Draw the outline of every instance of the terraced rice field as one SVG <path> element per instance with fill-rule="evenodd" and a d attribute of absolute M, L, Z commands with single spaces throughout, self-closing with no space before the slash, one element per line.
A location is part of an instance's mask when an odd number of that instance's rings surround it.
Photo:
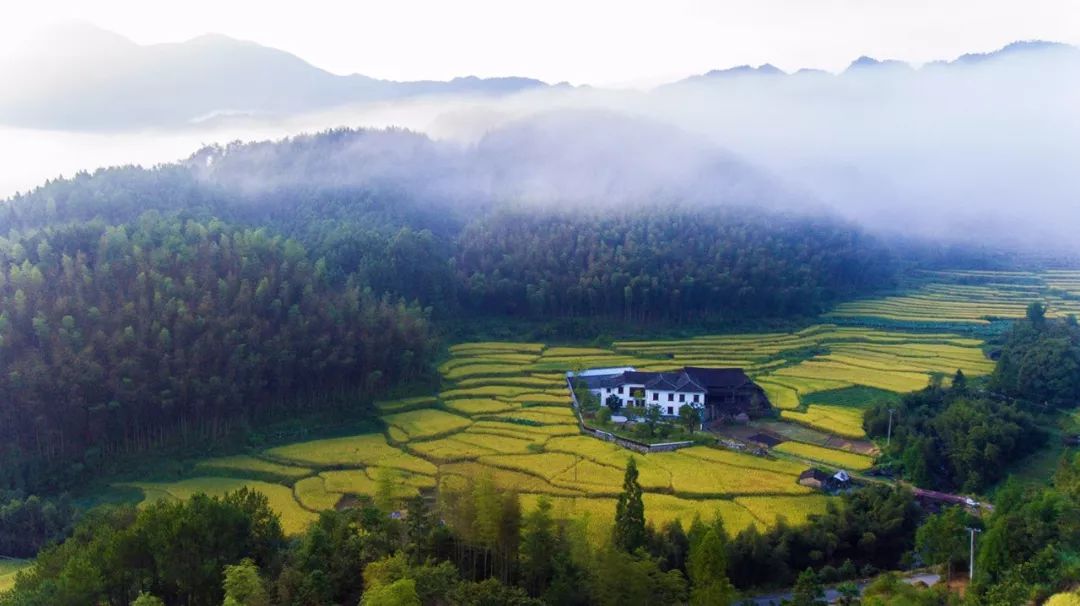
<path fill-rule="evenodd" d="M 212 473 L 219 473 L 223 472 L 240 475 L 269 476 L 280 479 L 296 479 L 311 475 L 314 471 L 307 467 L 281 464 L 251 456 L 232 456 L 203 460 L 196 465 L 196 469 L 201 472 Z"/>
<path fill-rule="evenodd" d="M 198 477 L 169 483 L 131 483 L 126 485 L 142 489 L 149 500 L 160 498 L 187 499 L 198 492 L 213 496 L 221 496 L 245 487 L 263 494 L 268 498 L 271 507 L 280 515 L 283 530 L 289 535 L 301 533 L 317 517 L 314 512 L 304 508 L 294 497 L 293 492 L 290 488 L 279 484 L 235 478 L 211 477 Z"/>
<path fill-rule="evenodd" d="M 564 372 L 583 368 L 629 366 L 644 370 L 669 370 L 687 365 L 743 367 L 764 389 L 784 422 L 762 425 L 788 427 L 791 440 L 774 447 L 775 459 L 701 446 L 670 452 L 636 456 L 649 521 L 659 527 L 671 520 L 709 519 L 719 511 L 731 533 L 750 526 L 765 528 L 782 517 L 795 525 L 826 509 L 830 499 L 797 484 L 797 475 L 811 465 L 859 471 L 870 467 L 872 458 L 840 449 L 863 437 L 861 417 L 865 407 L 923 387 L 936 376 L 950 377 L 958 368 L 973 378 L 993 371 L 981 338 L 996 319 L 1022 317 L 1030 301 L 1043 300 L 1053 317 L 1080 312 L 1080 271 L 1028 274 L 966 271 L 925 273 L 923 285 L 902 294 L 841 304 L 820 323 L 795 332 L 712 335 L 681 339 L 616 342 L 609 348 L 497 342 L 455 344 L 439 369 L 444 381 L 438 394 L 376 403 L 386 427 L 383 433 L 317 440 L 272 448 L 253 455 L 202 460 L 195 468 L 197 477 L 170 483 L 135 483 L 147 500 L 186 498 L 197 491 L 218 494 L 244 486 L 265 492 L 290 533 L 299 532 L 322 509 L 336 507 L 347 496 L 368 498 L 390 485 L 394 496 L 401 498 L 487 476 L 501 489 L 519 491 L 526 511 L 542 496 L 552 500 L 556 514 L 581 521 L 599 541 L 606 540 L 629 451 L 580 434 L 568 400 Z M 0 589 L 7 579 L 0 563 Z"/>
<path fill-rule="evenodd" d="M 772 450 L 814 462 L 823 463 L 838 468 L 857 471 L 868 469 L 872 464 L 872 458 L 855 453 L 817 446 L 800 442 L 789 441 L 778 445 Z"/>
<path fill-rule="evenodd" d="M 805 412 L 786 410 L 781 412 L 781 419 L 798 423 L 818 430 L 848 438 L 859 439 L 866 437 L 862 424 L 863 411 L 861 409 L 842 406 L 836 406 L 824 404 L 809 404 Z"/>
<path fill-rule="evenodd" d="M 900 323 L 985 325 L 996 319 L 1011 319 L 1023 317 L 1028 304 L 1034 301 L 1041 301 L 1048 306 L 1048 315 L 1058 317 L 1080 312 L 1080 301 L 1073 299 L 1080 290 L 1080 271 L 1050 271 L 1039 273 L 980 271 L 936 271 L 924 273 L 928 283 L 912 292 L 897 295 L 842 304 L 825 317 L 853 319 L 873 319 Z"/>
<path fill-rule="evenodd" d="M 244 485 L 266 492 L 274 507 L 288 520 L 288 531 L 297 532 L 321 510 L 337 507 L 345 496 L 368 498 L 390 484 L 397 499 L 469 478 L 489 477 L 502 489 L 522 492 L 526 508 L 541 494 L 557 500 L 559 512 L 593 511 L 596 529 L 606 529 L 614 513 L 614 498 L 621 491 L 625 466 L 632 452 L 580 434 L 560 369 L 578 366 L 574 360 L 657 363 L 657 358 L 629 356 L 613 350 L 564 347 L 543 348 L 534 344 L 487 343 L 454 347 L 452 359 L 442 366 L 446 384 L 437 397 L 412 398 L 378 403 L 386 428 L 384 433 L 317 440 L 272 448 L 259 455 L 208 460 L 197 465 L 206 475 L 174 483 L 138 483 L 147 500 L 185 498 L 200 490 L 217 495 Z M 688 524 L 696 514 L 708 519 L 720 510 L 730 530 L 774 524 L 776 506 L 752 499 L 741 505 L 737 499 L 759 497 L 781 499 L 793 509 L 788 521 L 804 520 L 807 512 L 820 510 L 820 497 L 795 482 L 805 465 L 791 460 L 769 459 L 705 447 L 697 447 L 675 452 L 636 456 L 650 521 L 658 525 L 677 518 Z M 261 481 L 267 477 L 277 478 L 277 483 Z M 389 484 L 385 474 L 395 474 Z"/>
<path fill-rule="evenodd" d="M 796 332 L 703 336 L 685 339 L 616 342 L 609 348 L 490 342 L 453 345 L 440 370 L 444 380 L 439 394 L 377 403 L 386 427 L 384 433 L 317 440 L 277 447 L 255 455 L 204 460 L 196 467 L 200 477 L 169 483 L 138 483 L 147 499 L 182 499 L 199 490 L 218 495 L 245 485 L 266 493 L 292 533 L 298 531 L 322 509 L 336 507 L 345 496 L 372 497 L 391 475 L 396 498 L 465 482 L 467 478 L 490 477 L 501 489 L 518 491 L 527 510 L 543 495 L 552 500 L 557 515 L 580 518 L 605 541 L 630 451 L 580 434 L 566 391 L 565 372 L 582 368 L 632 366 L 644 370 L 666 370 L 686 365 L 743 367 L 764 388 L 782 418 L 798 431 L 862 439 L 861 415 L 866 406 L 924 386 L 938 373 L 950 376 L 957 368 L 974 377 L 992 372 L 977 332 L 965 332 L 964 326 L 978 327 L 993 318 L 1020 316 L 1033 295 L 1043 296 L 1058 315 L 1080 305 L 1062 298 L 1061 293 L 1080 292 L 1080 272 L 1026 276 L 998 274 L 950 274 L 911 293 L 841 306 L 830 316 L 845 324 L 818 324 Z M 649 521 L 658 526 L 676 518 L 688 524 L 696 515 L 708 520 L 719 510 L 732 533 L 750 526 L 765 528 L 781 517 L 794 524 L 825 510 L 830 499 L 797 484 L 797 475 L 811 464 L 858 471 L 871 466 L 870 456 L 791 440 L 775 447 L 776 459 L 701 446 L 668 453 L 636 455 Z M 920 331 L 885 327 L 896 318 L 926 324 Z"/>

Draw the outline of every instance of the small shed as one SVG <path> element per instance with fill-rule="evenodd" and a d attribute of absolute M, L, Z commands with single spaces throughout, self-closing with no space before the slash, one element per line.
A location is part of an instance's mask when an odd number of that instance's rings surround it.
<path fill-rule="evenodd" d="M 798 479 L 798 484 L 819 490 L 827 488 L 832 478 L 828 473 L 815 468 L 810 468 L 801 473 Z"/>

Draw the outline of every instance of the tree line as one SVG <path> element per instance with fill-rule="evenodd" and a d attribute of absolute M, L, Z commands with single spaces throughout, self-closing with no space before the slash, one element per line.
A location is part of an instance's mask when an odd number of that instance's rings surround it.
<path fill-rule="evenodd" d="M 17 486 L 49 481 L 49 463 L 75 460 L 85 465 L 117 453 L 147 450 L 175 436 L 221 435 L 232 420 L 257 420 L 277 410 L 325 405 L 331 394 L 345 390 L 356 402 L 427 372 L 435 345 L 424 310 L 375 293 L 352 278 L 337 286 L 329 282 L 324 260 L 313 258 L 300 243 L 262 230 L 239 228 L 220 221 L 201 221 L 147 212 L 131 225 L 111 226 L 99 222 L 33 231 L 0 240 L 0 479 Z"/>
<path fill-rule="evenodd" d="M 878 566 L 895 567 L 897 554 L 911 550 L 918 514 L 909 492 L 876 486 L 844 496 L 844 503 L 798 529 L 782 523 L 766 534 L 746 529 L 732 538 L 718 515 L 710 520 L 695 519 L 687 529 L 676 520 L 657 531 L 648 521 L 634 459 L 629 460 L 609 539 L 597 541 L 585 520 L 556 517 L 552 503 L 542 496 L 533 509 L 524 512 L 517 493 L 497 490 L 490 477 L 480 476 L 447 487 L 432 505 L 419 496 L 405 501 L 400 515 L 388 515 L 402 504 L 380 496 L 343 511 L 325 511 L 301 537 L 287 541 L 265 497 L 245 489 L 216 499 L 199 494 L 187 501 L 162 500 L 140 509 L 129 506 L 103 506 L 85 515 L 69 540 L 42 550 L 33 569 L 17 581 L 14 592 L 0 597 L 0 606 L 71 604 L 231 606 L 354 604 L 364 605 L 600 605 L 729 604 L 743 590 L 796 582 L 797 604 L 818 604 L 823 581 L 875 573 Z"/>
<path fill-rule="evenodd" d="M 267 229 L 300 242 L 317 258 L 325 259 L 328 278 L 338 283 L 354 277 L 374 291 L 417 301 L 443 319 L 473 318 L 478 314 L 535 318 L 605 317 L 650 322 L 685 323 L 706 319 L 769 318 L 815 314 L 836 301 L 894 285 L 897 263 L 887 246 L 850 224 L 831 217 L 777 212 L 731 200 L 689 203 L 662 194 L 624 204 L 604 200 L 570 209 L 552 199 L 524 203 L 477 187 L 464 187 L 472 158 L 457 158 L 421 135 L 402 131 L 340 130 L 274 142 L 205 147 L 185 162 L 148 169 L 116 167 L 51 182 L 0 207 L 0 229 L 26 230 L 97 219 L 113 225 L 129 223 L 147 209 L 167 213 L 181 210 L 201 220 L 216 218 L 241 226 Z"/>

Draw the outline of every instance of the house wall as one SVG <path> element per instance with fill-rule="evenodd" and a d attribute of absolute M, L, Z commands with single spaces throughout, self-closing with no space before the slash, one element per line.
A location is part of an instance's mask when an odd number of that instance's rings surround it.
<path fill-rule="evenodd" d="M 683 406 L 692 406 L 696 404 L 700 407 L 704 407 L 704 394 L 663 390 L 647 390 L 646 395 L 646 404 L 650 406 L 659 406 L 663 415 L 668 416 L 677 416 Z M 696 395 L 697 402 L 693 401 Z M 683 400 L 679 401 L 682 395 Z"/>
<path fill-rule="evenodd" d="M 705 394 L 681 392 L 662 390 L 646 390 L 643 385 L 628 385 L 623 387 L 623 394 L 618 394 L 618 388 L 605 388 L 591 390 L 600 400 L 603 405 L 611 394 L 619 395 L 622 400 L 624 407 L 634 405 L 634 398 L 630 395 L 636 390 L 643 390 L 645 395 L 645 404 L 649 406 L 659 406 L 663 415 L 668 416 L 678 416 L 682 406 L 692 406 L 696 404 L 700 409 L 704 407 Z M 680 402 L 680 395 L 684 397 Z M 697 402 L 693 401 L 696 395 Z"/>
<path fill-rule="evenodd" d="M 631 394 L 637 390 L 644 390 L 644 385 L 624 385 L 621 389 L 622 393 L 619 393 L 619 388 L 607 388 L 590 390 L 598 396 L 602 405 L 606 403 L 607 398 L 612 394 L 618 395 L 622 400 L 623 407 L 634 405 L 634 399 Z"/>

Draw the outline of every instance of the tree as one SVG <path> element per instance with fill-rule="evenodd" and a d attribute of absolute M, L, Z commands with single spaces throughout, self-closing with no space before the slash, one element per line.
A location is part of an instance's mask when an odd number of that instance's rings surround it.
<path fill-rule="evenodd" d="M 683 603 L 686 598 L 686 582 L 679 570 L 661 571 L 656 561 L 646 556 L 643 550 L 633 555 L 617 549 L 605 549 L 597 554 L 590 566 L 592 577 L 592 602 L 604 606 L 647 606 L 676 604 Z"/>
<path fill-rule="evenodd" d="M 930 515 L 916 533 L 916 551 L 927 564 L 942 565 L 946 567 L 947 579 L 951 577 L 951 570 L 954 563 L 964 561 L 968 555 L 968 545 L 966 528 L 970 522 L 969 517 L 962 507 L 956 506 L 947 508 L 938 514 Z"/>
<path fill-rule="evenodd" d="M 448 602 L 457 606 L 545 606 L 542 601 L 529 597 L 521 587 L 504 585 L 495 579 L 487 579 L 480 582 L 461 582 L 450 593 Z"/>
<path fill-rule="evenodd" d="M 375 586 L 365 591 L 359 606 L 421 606 L 421 602 L 416 589 L 416 580 L 403 578 L 388 584 Z"/>
<path fill-rule="evenodd" d="M 639 472 L 634 458 L 630 457 L 625 471 L 623 489 L 617 500 L 613 534 L 613 542 L 615 547 L 626 552 L 632 552 L 645 545 L 646 539 L 645 517 L 643 499 L 643 492 L 638 479 Z"/>
<path fill-rule="evenodd" d="M 687 567 L 691 583 L 690 605 L 695 606 L 728 606 L 736 593 L 727 576 L 726 538 L 721 526 L 710 528 L 701 539 L 692 546 Z"/>
<path fill-rule="evenodd" d="M 165 606 L 164 602 L 159 598 L 151 594 L 143 592 L 140 592 L 136 598 L 131 604 L 131 606 Z"/>
<path fill-rule="evenodd" d="M 951 385 L 951 389 L 961 391 L 967 388 L 967 380 L 965 375 L 961 369 L 957 369 L 956 373 L 954 375 Z"/>
<path fill-rule="evenodd" d="M 524 521 L 520 551 L 521 583 L 531 596 L 540 596 L 549 585 L 554 576 L 555 564 L 554 559 L 558 552 L 554 530 L 555 525 L 551 513 L 552 506 L 549 497 L 542 496 L 538 499 L 536 509 L 529 513 Z"/>
<path fill-rule="evenodd" d="M 1040 326 L 1045 322 L 1046 316 L 1046 307 L 1042 302 L 1036 301 L 1028 304 L 1026 311 L 1026 317 L 1029 322 L 1036 326 Z"/>
<path fill-rule="evenodd" d="M 245 558 L 238 564 L 225 566 L 223 586 L 225 594 L 225 603 L 229 606 L 265 606 L 269 605 L 269 599 L 260 576 L 258 568 L 250 558 Z"/>
<path fill-rule="evenodd" d="M 826 606 L 824 590 L 821 583 L 813 569 L 808 568 L 799 575 L 793 590 L 792 606 Z"/>
<path fill-rule="evenodd" d="M 400 475 L 396 470 L 388 467 L 378 467 L 376 470 L 376 488 L 373 500 L 377 508 L 384 512 L 389 513 L 395 509 L 397 505 L 397 485 Z"/>
<path fill-rule="evenodd" d="M 613 415 L 617 414 L 623 405 L 622 399 L 616 394 L 611 394 L 605 399 L 605 404 L 610 410 Z"/>
<path fill-rule="evenodd" d="M 648 436 L 652 437 L 655 436 L 657 427 L 660 423 L 662 414 L 659 406 L 651 405 L 646 405 L 644 425 L 647 429 Z"/>
<path fill-rule="evenodd" d="M 679 414 L 680 420 L 689 433 L 693 434 L 700 424 L 701 422 L 701 411 L 696 407 L 689 405 L 680 406 Z"/>
<path fill-rule="evenodd" d="M 848 581 L 837 586 L 836 590 L 839 595 L 837 602 L 838 606 L 858 606 L 860 602 L 860 591 L 858 586 L 853 582 Z"/>

